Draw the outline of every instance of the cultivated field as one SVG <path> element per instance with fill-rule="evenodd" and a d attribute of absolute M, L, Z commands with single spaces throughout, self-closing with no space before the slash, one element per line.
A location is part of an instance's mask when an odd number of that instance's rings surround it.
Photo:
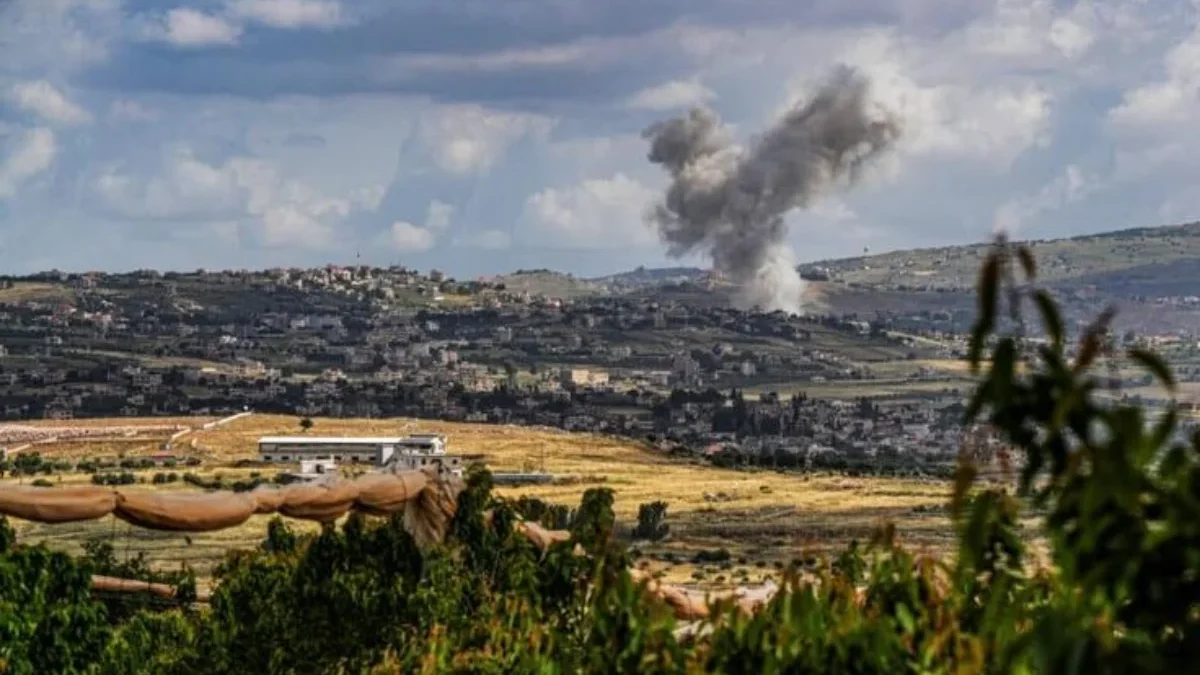
<path fill-rule="evenodd" d="M 713 468 L 698 461 L 673 458 L 625 440 L 533 428 L 409 420 L 317 419 L 310 433 L 316 435 L 399 435 L 416 432 L 448 433 L 450 452 L 480 455 L 494 471 L 544 469 L 557 477 L 555 484 L 500 488 L 500 494 L 514 497 L 525 495 L 574 506 L 587 487 L 604 486 L 614 489 L 619 527 L 626 529 L 635 524 L 638 504 L 659 500 L 669 503 L 670 540 L 642 548 L 648 566 L 666 571 L 669 578 L 684 580 L 697 571 L 686 560 L 699 549 L 728 549 L 732 561 L 701 572 L 710 582 L 744 572 L 754 579 L 797 557 L 830 550 L 854 539 L 865 540 L 885 521 L 895 522 L 904 540 L 919 547 L 942 550 L 951 538 L 948 520 L 936 507 L 947 503 L 949 485 L 935 480 L 864 478 L 791 474 L 763 470 L 741 471 Z M 146 552 L 156 564 L 169 567 L 185 561 L 202 573 L 212 569 L 227 549 L 257 545 L 265 531 L 266 517 L 256 517 L 241 527 L 217 533 L 188 536 L 144 531 L 110 519 L 77 525 L 42 525 L 15 523 L 22 538 L 76 551 L 91 537 L 110 538 L 119 556 Z M 256 440 L 263 435 L 301 434 L 297 417 L 253 415 L 214 429 L 192 431 L 177 442 L 176 454 L 201 457 L 201 467 L 170 469 L 231 480 L 248 477 L 254 471 L 271 478 L 281 466 L 235 467 L 236 462 L 256 457 Z M 98 440 L 94 449 L 75 441 L 37 446 L 45 457 L 78 459 L 91 454 L 113 456 L 114 444 Z M 57 422 L 63 424 L 163 425 L 180 420 L 137 420 Z M 136 472 L 148 482 L 143 489 L 196 489 L 182 484 L 150 486 L 149 477 L 162 468 Z M 73 473 L 53 476 L 50 481 L 66 484 L 88 482 L 87 474 Z M 680 562 L 663 562 L 670 555 Z"/>

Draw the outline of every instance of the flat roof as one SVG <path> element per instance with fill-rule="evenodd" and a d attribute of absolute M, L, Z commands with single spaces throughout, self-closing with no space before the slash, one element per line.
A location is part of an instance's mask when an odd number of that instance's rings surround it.
<path fill-rule="evenodd" d="M 328 437 L 300 436 L 290 437 L 282 436 L 280 437 L 263 437 L 258 440 L 259 444 L 269 443 L 274 444 L 305 444 L 309 445 L 332 444 L 352 445 L 356 444 L 371 445 L 403 444 L 407 442 L 413 442 L 407 437 Z"/>

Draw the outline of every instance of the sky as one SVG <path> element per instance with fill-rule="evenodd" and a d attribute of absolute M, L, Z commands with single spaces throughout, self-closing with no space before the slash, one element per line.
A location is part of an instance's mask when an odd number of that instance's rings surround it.
<path fill-rule="evenodd" d="M 42 270 L 231 269 L 359 263 L 442 269 L 462 279 L 543 266 L 584 276 L 669 264 L 707 265 L 702 258 L 671 261 L 645 216 L 668 182 L 648 160 L 644 128 L 700 104 L 716 110 L 743 142 L 799 101 L 841 63 L 869 76 L 873 103 L 898 115 L 904 132 L 899 145 L 859 183 L 788 217 L 790 243 L 800 261 L 983 240 L 999 228 L 1028 239 L 1200 220 L 1200 0 L 958 0 L 602 0 L 0 0 L 0 273 L 21 274 Z"/>

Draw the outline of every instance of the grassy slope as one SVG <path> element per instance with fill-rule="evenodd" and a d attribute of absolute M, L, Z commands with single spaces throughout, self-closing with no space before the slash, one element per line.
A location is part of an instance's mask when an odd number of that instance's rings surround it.
<path fill-rule="evenodd" d="M 1038 261 L 1040 279 L 1051 282 L 1063 282 L 1087 276 L 1097 279 L 1109 274 L 1133 268 L 1140 268 L 1149 274 L 1154 266 L 1163 266 L 1165 275 L 1173 263 L 1200 257 L 1200 223 L 1164 227 L 1132 229 L 1071 238 L 1032 242 Z M 810 266 L 833 269 L 844 281 L 876 286 L 919 285 L 957 289 L 970 289 L 975 282 L 980 264 L 988 245 L 982 244 L 898 251 L 869 256 L 817 262 Z"/>
<path fill-rule="evenodd" d="M 56 302 L 68 302 L 74 299 L 74 291 L 65 285 L 39 282 L 17 282 L 10 288 L 0 289 L 0 304 L 10 303 L 39 302 L 51 303 Z"/>

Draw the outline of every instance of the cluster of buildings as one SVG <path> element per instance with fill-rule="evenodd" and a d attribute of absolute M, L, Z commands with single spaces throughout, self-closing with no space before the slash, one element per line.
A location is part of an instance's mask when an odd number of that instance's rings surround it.
<path fill-rule="evenodd" d="M 246 410 L 312 416 L 380 417 L 409 416 L 457 421 L 537 425 L 663 440 L 697 453 L 785 460 L 839 456 L 951 457 L 958 445 L 957 413 L 963 394 L 934 369 L 916 369 L 911 377 L 929 381 L 928 394 L 910 396 L 898 405 L 859 409 L 858 403 L 764 396 L 748 400 L 735 391 L 786 382 L 786 388 L 873 377 L 868 361 L 962 356 L 967 346 L 959 325 L 970 318 L 970 310 L 940 307 L 840 316 L 749 312 L 631 294 L 555 299 L 509 289 L 499 282 L 455 282 L 436 272 L 421 274 L 404 268 L 330 267 L 306 270 L 65 275 L 54 272 L 31 280 L 61 291 L 0 305 L 0 419 L 226 414 Z M 357 461 L 380 465 L 430 460 L 459 471 L 440 441 L 407 437 L 348 440 L 302 436 L 262 440 L 263 461 Z M 1200 368 L 1180 371 L 1185 378 L 1200 379 Z"/>

